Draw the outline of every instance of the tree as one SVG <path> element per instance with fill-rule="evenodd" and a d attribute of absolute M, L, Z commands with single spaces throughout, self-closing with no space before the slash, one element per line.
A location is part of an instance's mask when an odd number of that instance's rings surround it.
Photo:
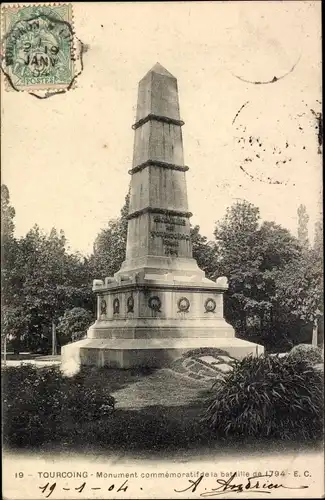
<path fill-rule="evenodd" d="M 57 329 L 58 338 L 60 346 L 72 341 L 80 340 L 81 338 L 85 336 L 87 330 L 93 321 L 93 315 L 87 310 L 83 308 L 77 307 L 66 311 L 59 319 Z"/>
<path fill-rule="evenodd" d="M 287 324 L 293 321 L 295 325 L 303 324 L 307 325 L 310 324 L 316 327 L 319 319 L 323 314 L 323 299 L 322 272 L 322 265 L 314 249 L 307 253 L 305 253 L 298 258 L 287 265 L 275 278 L 276 282 L 276 295 L 274 299 L 275 306 L 281 315 L 282 323 Z"/>
<path fill-rule="evenodd" d="M 194 258 L 197 262 L 200 269 L 204 271 L 209 279 L 213 279 L 218 277 L 218 267 L 217 250 L 215 242 L 211 242 L 204 236 L 200 234 L 200 226 L 196 225 L 197 226 L 191 227 L 191 236 L 193 255 Z"/>
<path fill-rule="evenodd" d="M 21 282 L 21 286 L 18 294 L 19 304 L 24 321 L 21 325 L 21 330 L 20 338 L 25 348 L 33 350 L 38 349 L 47 350 L 50 344 L 52 322 L 56 323 L 58 319 L 66 309 L 76 306 L 83 307 L 93 310 L 94 306 L 94 301 L 91 290 L 91 283 L 88 276 L 89 272 L 88 263 L 77 254 L 68 254 L 66 250 L 66 239 L 62 231 L 58 232 L 53 228 L 48 236 L 36 225 L 18 242 L 19 252 L 19 262 L 16 262 L 16 266 L 19 270 Z"/>
<path fill-rule="evenodd" d="M 1 185 L 1 236 L 2 240 L 5 239 L 13 239 L 14 235 L 14 228 L 15 228 L 14 224 L 15 210 L 10 204 L 10 196 L 8 188 L 6 185 Z"/>
<path fill-rule="evenodd" d="M 9 338 L 18 338 L 22 324 L 22 320 L 19 308 L 19 293 L 21 285 L 21 279 L 19 265 L 19 250 L 17 241 L 14 236 L 15 223 L 14 225 L 15 210 L 10 203 L 10 196 L 9 191 L 6 185 L 1 185 L 1 247 L 2 251 L 1 266 L 1 295 L 2 299 L 1 316 L 1 337 L 3 350 L 6 350 L 6 343 Z"/>
<path fill-rule="evenodd" d="M 251 250 L 254 245 L 254 240 L 259 224 L 260 216 L 259 209 L 252 204 L 246 201 L 238 201 L 231 206 L 227 208 L 226 215 L 217 225 L 214 232 L 217 244 L 217 248 L 220 255 L 220 258 L 223 262 L 223 269 L 228 273 L 235 268 L 239 258 L 243 261 L 251 261 Z"/>
<path fill-rule="evenodd" d="M 315 226 L 314 243 L 313 247 L 314 249 L 321 257 L 322 259 L 323 253 L 323 223 L 322 219 L 316 221 Z"/>
<path fill-rule="evenodd" d="M 265 222 L 259 224 L 260 217 L 258 208 L 245 201 L 236 203 L 227 210 L 225 218 L 217 225 L 215 232 L 219 257 L 220 273 L 228 277 L 229 281 L 229 289 L 225 296 L 225 316 L 233 325 L 240 335 L 246 336 L 252 331 L 258 332 L 264 344 L 275 345 L 284 334 L 279 326 L 278 311 L 274 308 L 278 273 L 291 263 L 296 261 L 302 253 L 298 240 L 291 235 L 289 231 L 272 222 Z"/>
<path fill-rule="evenodd" d="M 304 246 L 303 251 L 298 257 L 284 268 L 282 272 L 277 275 L 277 292 L 276 303 L 283 316 L 283 321 L 286 322 L 295 320 L 303 324 L 313 324 L 313 343 L 317 344 L 317 335 L 318 325 L 323 315 L 323 252 L 322 221 L 320 220 L 315 223 L 315 231 L 314 244 L 312 248 Z"/>
<path fill-rule="evenodd" d="M 319 283 L 321 299 L 321 303 L 319 308 L 321 312 L 321 315 L 318 319 L 317 324 L 317 328 L 315 327 L 317 331 L 316 335 L 318 344 L 323 345 L 324 343 L 324 319 L 323 300 L 324 296 L 323 283 L 324 285 L 323 278 L 324 261 L 323 246 L 323 219 L 321 218 L 315 222 L 315 230 L 313 250 L 317 260 L 318 269 L 319 277 Z"/>
<path fill-rule="evenodd" d="M 309 247 L 308 228 L 309 216 L 307 213 L 306 206 L 302 204 L 300 204 L 297 211 L 298 217 L 298 240 L 303 248 L 307 249 Z"/>
<path fill-rule="evenodd" d="M 226 318 L 236 329 L 245 330 L 246 318 L 246 309 L 250 300 L 252 284 L 258 271 L 259 262 L 253 253 L 254 243 L 257 233 L 260 216 L 258 208 L 245 201 L 238 201 L 227 209 L 225 217 L 217 224 L 214 232 L 219 260 L 220 274 L 228 277 L 229 283 L 229 287 L 228 291 L 225 295 L 225 314 Z"/>
<path fill-rule="evenodd" d="M 95 241 L 93 253 L 90 260 L 90 264 L 93 273 L 93 277 L 104 278 L 108 276 L 113 276 L 120 268 L 125 258 L 128 222 L 127 217 L 129 208 L 130 194 L 130 189 L 125 198 L 125 202 L 120 213 L 120 217 L 109 221 L 106 228 L 101 230 Z"/>

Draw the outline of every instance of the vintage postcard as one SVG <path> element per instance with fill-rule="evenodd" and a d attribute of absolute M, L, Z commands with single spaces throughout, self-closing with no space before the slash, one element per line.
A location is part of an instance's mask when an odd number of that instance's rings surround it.
<path fill-rule="evenodd" d="M 7 500 L 146 499 L 245 498 L 324 498 L 323 398 L 324 356 L 322 162 L 323 148 L 321 22 L 320 1 L 277 1 L 163 2 L 64 2 L 2 3 L 1 8 L 1 250 L 1 359 L 3 418 L 3 497 Z"/>

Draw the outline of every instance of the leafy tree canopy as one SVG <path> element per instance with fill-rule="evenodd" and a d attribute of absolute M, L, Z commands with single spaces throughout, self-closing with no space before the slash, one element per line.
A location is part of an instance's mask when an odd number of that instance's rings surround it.
<path fill-rule="evenodd" d="M 120 268 L 122 263 L 125 259 L 126 244 L 127 238 L 127 230 L 128 224 L 127 217 L 129 208 L 130 196 L 130 190 L 125 198 L 125 203 L 121 210 L 120 217 L 109 221 L 106 228 L 102 229 L 95 240 L 93 252 L 90 261 L 90 265 L 92 269 L 94 278 L 101 278 L 103 279 L 108 276 L 113 276 Z"/>
<path fill-rule="evenodd" d="M 2 241 L 4 237 L 5 238 L 13 238 L 15 225 L 14 224 L 15 210 L 10 204 L 10 196 L 9 191 L 6 185 L 1 185 L 1 233 Z"/>
<path fill-rule="evenodd" d="M 94 315 L 87 310 L 79 307 L 76 307 L 66 311 L 59 319 L 57 328 L 57 332 L 60 343 L 62 345 L 72 341 L 78 340 L 85 336 L 87 330 L 91 324 L 94 320 Z"/>
<path fill-rule="evenodd" d="M 298 217 L 298 239 L 301 245 L 306 250 L 309 246 L 308 228 L 309 216 L 306 209 L 306 205 L 300 204 L 297 211 Z"/>
<path fill-rule="evenodd" d="M 302 250 L 298 240 L 292 236 L 288 230 L 273 222 L 260 222 L 260 216 L 259 209 L 246 201 L 238 201 L 228 209 L 224 219 L 217 224 L 215 234 L 220 265 L 220 273 L 228 277 L 229 281 L 229 290 L 226 295 L 225 312 L 227 319 L 238 329 L 245 333 L 248 317 L 257 317 L 262 329 L 265 328 L 266 333 L 273 329 L 275 320 L 274 313 L 274 306 L 276 299 L 280 276 L 287 267 L 296 265 L 297 259 L 301 258 Z"/>
<path fill-rule="evenodd" d="M 205 236 L 201 235 L 200 230 L 200 226 L 196 225 L 197 226 L 191 227 L 191 236 L 193 256 L 196 261 L 197 261 L 199 268 L 205 272 L 208 278 L 213 279 L 218 276 L 218 263 L 217 250 L 216 243 L 208 240 Z"/>

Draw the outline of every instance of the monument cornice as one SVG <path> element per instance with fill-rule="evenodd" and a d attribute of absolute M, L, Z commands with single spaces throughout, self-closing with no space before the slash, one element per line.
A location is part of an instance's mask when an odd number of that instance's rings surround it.
<path fill-rule="evenodd" d="M 204 292 L 217 293 L 224 293 L 225 289 L 221 287 L 216 284 L 212 285 L 206 285 L 202 283 L 189 283 L 175 282 L 174 284 L 168 283 L 164 283 L 162 280 L 158 283 L 153 283 L 151 280 L 150 283 L 122 283 L 107 287 L 103 287 L 100 289 L 94 290 L 96 294 L 100 295 L 104 295 L 108 292 L 118 292 L 123 290 L 123 292 L 138 290 L 146 291 L 150 292 L 162 290 L 167 291 L 196 292 L 200 293 Z"/>
<path fill-rule="evenodd" d="M 144 208 L 136 211 L 128 215 L 127 218 L 129 220 L 137 217 L 147 213 L 161 214 L 169 216 L 173 216 L 189 218 L 193 216 L 194 215 L 190 212 L 185 212 L 176 210 L 159 208 L 150 207 L 146 207 Z"/>
<path fill-rule="evenodd" d="M 181 120 L 176 119 L 161 115 L 157 115 L 152 113 L 149 113 L 146 117 L 142 118 L 132 125 L 132 129 L 135 130 L 149 121 L 156 121 L 165 123 L 175 125 L 182 127 L 183 126 L 185 122 Z"/>
<path fill-rule="evenodd" d="M 152 160 L 150 159 L 134 167 L 127 172 L 131 175 L 143 170 L 145 168 L 152 166 L 156 166 L 172 170 L 178 171 L 185 172 L 189 170 L 189 167 L 187 166 L 178 165 L 158 160 Z"/>

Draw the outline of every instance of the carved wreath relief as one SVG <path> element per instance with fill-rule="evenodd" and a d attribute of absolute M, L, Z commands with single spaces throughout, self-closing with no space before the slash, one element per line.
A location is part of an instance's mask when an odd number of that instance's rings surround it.
<path fill-rule="evenodd" d="M 190 304 L 189 300 L 185 297 L 181 297 L 178 301 L 177 303 L 179 312 L 188 312 L 189 308 L 190 308 Z"/>
<path fill-rule="evenodd" d="M 208 298 L 205 302 L 204 307 L 206 312 L 215 312 L 216 307 L 216 303 L 214 299 L 210 298 Z"/>
<path fill-rule="evenodd" d="M 153 296 L 149 298 L 148 303 L 149 308 L 157 312 L 161 312 L 161 301 L 159 297 L 157 296 Z"/>

